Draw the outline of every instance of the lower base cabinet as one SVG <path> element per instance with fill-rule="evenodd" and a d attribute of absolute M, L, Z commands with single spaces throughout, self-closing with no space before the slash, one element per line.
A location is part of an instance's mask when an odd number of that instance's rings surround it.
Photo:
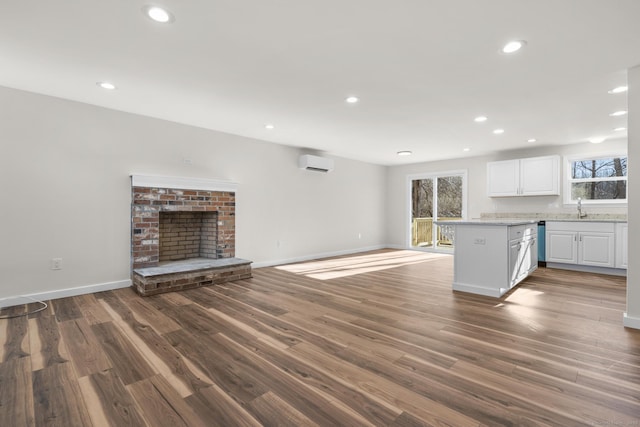
<path fill-rule="evenodd" d="M 495 297 L 500 297 L 523 280 L 537 268 L 538 264 L 537 237 L 537 224 L 531 223 L 513 225 L 505 224 L 479 223 L 456 224 L 455 234 L 454 273 L 453 290 Z"/>
<path fill-rule="evenodd" d="M 559 263 L 612 268 L 616 267 L 615 258 L 615 224 L 611 222 L 561 221 L 546 221 L 546 261 L 552 263 Z"/>

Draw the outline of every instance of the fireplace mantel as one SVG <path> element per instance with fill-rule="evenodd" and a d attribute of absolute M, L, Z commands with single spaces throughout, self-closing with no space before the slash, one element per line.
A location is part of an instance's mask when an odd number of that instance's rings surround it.
<path fill-rule="evenodd" d="M 209 191 L 233 192 L 237 192 L 238 183 L 232 181 L 216 179 L 181 177 L 155 176 L 131 174 L 131 181 L 132 187 L 153 188 L 186 189 Z"/>

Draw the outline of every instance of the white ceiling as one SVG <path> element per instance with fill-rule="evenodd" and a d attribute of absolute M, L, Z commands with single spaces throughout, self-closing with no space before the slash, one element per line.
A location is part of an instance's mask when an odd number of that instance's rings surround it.
<path fill-rule="evenodd" d="M 614 127 L 626 126 L 626 117 L 609 117 L 610 112 L 626 109 L 626 94 L 610 95 L 607 90 L 626 83 L 626 69 L 640 64 L 640 0 L 156 0 L 55 0 L 1 0 L 0 5 L 0 85 L 154 117 L 384 165 L 390 165 L 485 154 L 494 151 L 542 145 L 577 143 L 594 136 L 626 137 L 626 132 L 613 132 Z M 175 15 L 174 23 L 156 24 L 140 12 L 145 3 L 164 6 Z M 512 56 L 499 53 L 501 46 L 511 39 L 526 39 L 527 47 Z M 96 81 L 112 81 L 119 89 L 108 92 L 96 86 Z M 362 100 L 353 106 L 343 102 L 348 95 L 357 95 Z M 398 157 L 398 150 L 413 150 L 413 157 Z M 490 120 L 480 125 L 472 119 L 485 114 Z M 494 128 L 505 128 L 504 135 L 493 135 Z M 265 123 L 273 123 L 276 129 L 266 130 Z"/>

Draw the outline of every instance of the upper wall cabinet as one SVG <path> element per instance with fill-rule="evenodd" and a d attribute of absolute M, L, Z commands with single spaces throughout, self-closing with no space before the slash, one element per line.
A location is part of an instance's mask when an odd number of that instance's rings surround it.
<path fill-rule="evenodd" d="M 559 195 L 560 181 L 559 171 L 560 161 L 560 156 L 546 156 L 530 158 L 493 162 L 487 162 L 487 193 L 489 197 L 535 196 L 546 195 Z"/>

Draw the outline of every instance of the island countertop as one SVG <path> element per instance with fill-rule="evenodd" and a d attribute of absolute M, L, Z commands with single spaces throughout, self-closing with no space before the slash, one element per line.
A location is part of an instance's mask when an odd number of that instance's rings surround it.
<path fill-rule="evenodd" d="M 515 219 L 493 219 L 489 220 L 483 219 L 475 219 L 471 220 L 464 220 L 448 221 L 438 220 L 433 222 L 434 224 L 442 226 L 443 225 L 454 225 L 452 226 L 460 225 L 501 226 L 513 226 L 535 224 L 539 221 L 537 220 Z"/>
<path fill-rule="evenodd" d="M 533 224 L 541 221 L 550 222 L 575 222 L 614 223 L 626 223 L 627 219 L 595 219 L 586 218 L 576 219 L 566 218 L 554 219 L 556 218 L 548 219 L 544 219 L 504 218 L 499 219 L 477 219 L 453 221 L 440 220 L 434 221 L 434 224 L 439 225 L 496 225 L 509 226 Z"/>

